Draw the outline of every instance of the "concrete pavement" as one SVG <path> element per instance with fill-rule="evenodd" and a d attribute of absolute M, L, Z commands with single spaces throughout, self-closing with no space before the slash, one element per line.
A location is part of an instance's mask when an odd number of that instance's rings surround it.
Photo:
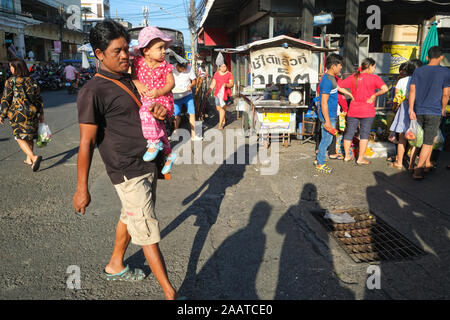
<path fill-rule="evenodd" d="M 289 148 L 280 147 L 280 167 L 277 175 L 267 176 L 261 175 L 262 164 L 232 165 L 179 164 L 174 166 L 172 181 L 158 181 L 156 209 L 163 238 L 160 244 L 172 283 L 191 299 L 448 299 L 450 295 L 449 247 L 450 232 L 449 171 L 444 168 L 450 161 L 448 152 L 441 155 L 438 169 L 421 182 L 413 181 L 407 173 L 388 168 L 384 159 L 375 159 L 371 166 L 360 167 L 329 160 L 336 173 L 329 175 L 318 174 L 313 166 L 314 145 L 293 140 Z M 0 299 L 163 299 L 162 291 L 151 273 L 144 281 L 135 284 L 105 282 L 100 275 L 112 252 L 115 226 L 119 215 L 120 203 L 97 151 L 94 157 L 90 178 L 90 190 L 93 200 L 84 217 L 76 216 L 71 206 L 76 180 L 76 157 L 79 135 L 76 119 L 75 97 L 62 92 L 44 93 L 47 121 L 54 134 L 53 142 L 38 151 L 44 158 L 39 172 L 33 174 L 22 162 L 24 158 L 13 139 L 8 124 L 0 129 L 1 194 L 0 229 L 2 272 L 0 276 Z M 366 285 L 368 263 L 355 264 L 310 213 L 313 208 L 339 209 L 353 207 L 369 209 L 427 252 L 425 256 L 409 261 L 377 263 L 381 271 L 381 289 L 369 290 Z M 138 246 L 130 245 L 127 254 L 127 262 L 150 271 Z M 67 268 L 74 265 L 81 269 L 81 290 L 67 288 Z M 239 128 L 239 121 L 235 121 L 226 128 Z M 212 111 L 209 125 L 217 121 Z"/>

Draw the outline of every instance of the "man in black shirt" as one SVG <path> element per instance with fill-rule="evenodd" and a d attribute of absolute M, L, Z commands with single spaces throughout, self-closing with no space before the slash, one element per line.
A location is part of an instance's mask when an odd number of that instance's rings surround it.
<path fill-rule="evenodd" d="M 138 103 L 135 99 L 138 94 L 127 72 L 129 68 L 129 60 L 128 45 L 130 38 L 124 27 L 110 19 L 97 24 L 90 32 L 90 41 L 96 56 L 100 61 L 99 75 L 90 80 L 80 91 L 77 102 L 80 127 L 80 143 L 77 167 L 77 189 L 73 199 L 75 210 L 83 215 L 91 200 L 88 188 L 88 175 L 95 145 L 97 145 L 109 177 L 114 185 L 122 203 L 122 211 L 116 230 L 116 238 L 112 256 L 104 271 L 104 277 L 108 280 L 118 280 L 137 281 L 145 278 L 141 269 L 132 270 L 123 265 L 123 258 L 129 242 L 142 246 L 144 254 L 154 275 L 162 287 L 166 299 L 176 299 L 178 294 L 169 281 L 163 258 L 158 245 L 160 238 L 158 223 L 154 211 L 154 203 L 157 177 L 154 163 L 141 160 L 148 144 L 142 134 Z M 167 110 L 161 105 L 155 104 L 152 113 L 155 118 L 164 120 Z"/>

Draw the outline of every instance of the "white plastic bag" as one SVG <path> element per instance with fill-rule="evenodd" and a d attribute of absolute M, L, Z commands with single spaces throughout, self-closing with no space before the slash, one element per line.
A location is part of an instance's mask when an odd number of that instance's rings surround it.
<path fill-rule="evenodd" d="M 220 107 L 222 107 L 223 108 L 226 104 L 225 99 L 224 101 L 225 85 L 223 85 L 218 94 L 219 103 Z"/>
<path fill-rule="evenodd" d="M 45 123 L 39 123 L 38 134 L 37 142 L 36 143 L 38 147 L 43 147 L 47 145 L 47 143 L 51 141 L 51 139 L 52 135 L 48 125 Z"/>
<path fill-rule="evenodd" d="M 411 120 L 410 123 L 410 125 L 408 129 L 405 134 L 405 138 L 408 140 L 415 140 L 417 135 L 417 132 L 419 124 L 418 124 L 417 120 Z"/>
<path fill-rule="evenodd" d="M 444 137 L 441 130 L 439 129 L 438 128 L 438 132 L 436 136 L 433 141 L 433 150 L 435 150 L 440 149 L 443 145 L 445 141 Z"/>
<path fill-rule="evenodd" d="M 423 142 L 424 133 L 422 128 L 417 121 L 418 120 L 411 120 L 409 129 L 407 131 L 405 135 L 405 139 L 409 140 L 409 144 L 414 147 L 420 148 L 422 146 Z"/>

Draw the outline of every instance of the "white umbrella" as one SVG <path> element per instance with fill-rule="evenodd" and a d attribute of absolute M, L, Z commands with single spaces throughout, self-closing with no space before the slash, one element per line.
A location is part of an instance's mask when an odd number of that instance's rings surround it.
<path fill-rule="evenodd" d="M 83 52 L 81 53 L 82 55 L 82 67 L 83 69 L 87 69 L 91 66 L 90 65 L 87 55 L 87 52 Z"/>
<path fill-rule="evenodd" d="M 93 52 L 93 48 L 92 47 L 90 44 L 91 43 L 86 43 L 88 44 L 85 44 L 81 46 L 76 50 L 79 52 Z"/>

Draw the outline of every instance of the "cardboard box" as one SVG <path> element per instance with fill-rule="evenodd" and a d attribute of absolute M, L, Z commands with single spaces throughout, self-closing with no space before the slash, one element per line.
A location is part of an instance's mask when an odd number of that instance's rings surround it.
<path fill-rule="evenodd" d="M 382 38 L 382 42 L 411 42 L 415 43 L 418 39 L 418 35 L 419 25 L 386 25 L 383 27 Z"/>

